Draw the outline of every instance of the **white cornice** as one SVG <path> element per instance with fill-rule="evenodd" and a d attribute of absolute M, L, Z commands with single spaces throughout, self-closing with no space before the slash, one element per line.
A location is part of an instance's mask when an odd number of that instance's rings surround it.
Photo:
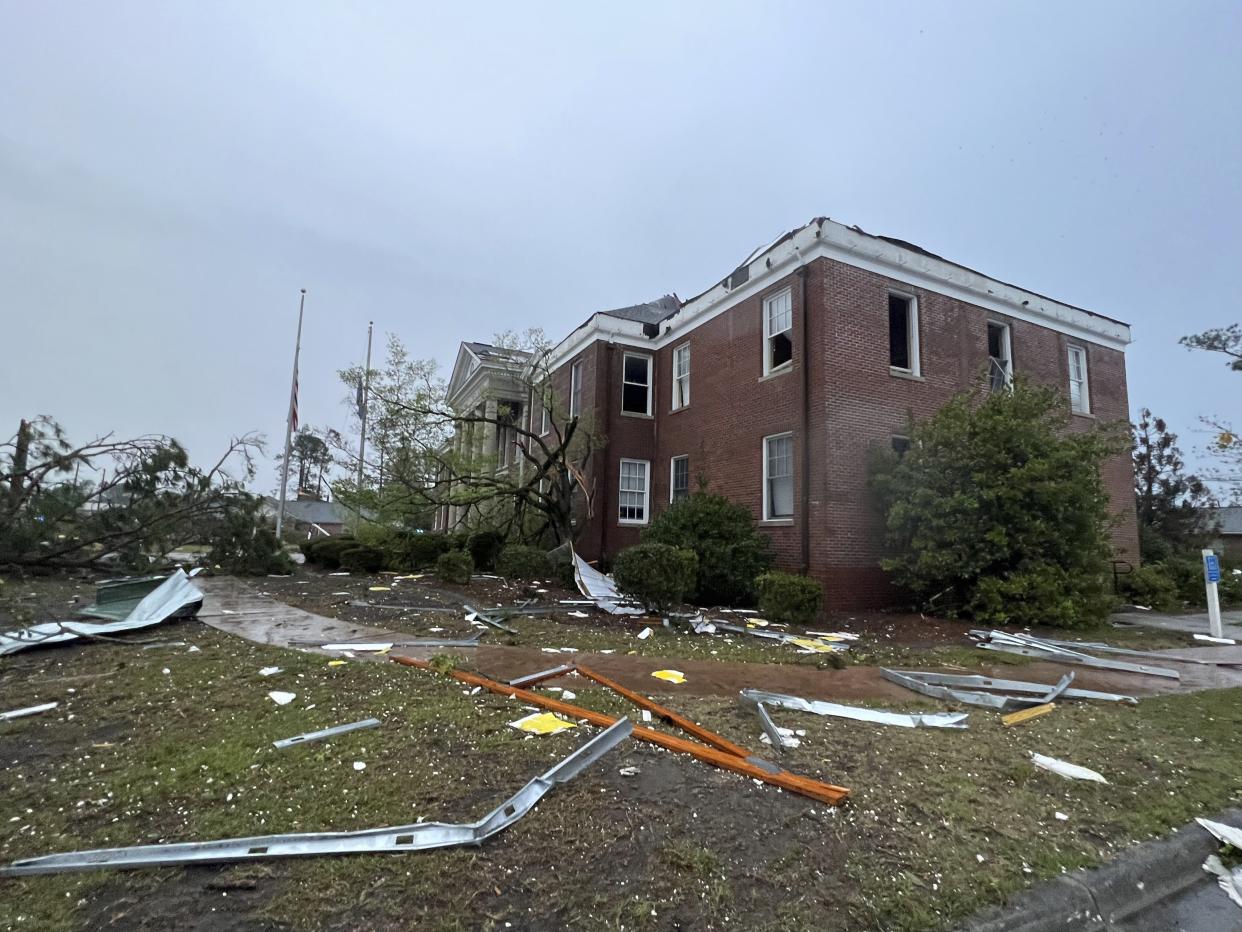
<path fill-rule="evenodd" d="M 653 339 L 644 335 L 642 324 L 597 314 L 561 342 L 550 354 L 549 367 L 554 369 L 598 339 L 656 351 L 770 286 L 773 282 L 817 258 L 829 259 L 1014 318 L 1120 351 L 1130 342 L 1130 326 L 999 281 L 949 262 L 827 219 L 810 223 L 760 253 L 748 263 L 749 279 L 733 290 L 723 281 L 685 304 L 679 312 L 661 325 L 661 333 Z"/>

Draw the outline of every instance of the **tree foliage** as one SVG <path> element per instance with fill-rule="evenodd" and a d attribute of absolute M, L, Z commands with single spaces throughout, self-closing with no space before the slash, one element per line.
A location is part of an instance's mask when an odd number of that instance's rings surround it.
<path fill-rule="evenodd" d="M 882 565 L 923 607 L 946 615 L 967 614 L 984 623 L 1078 625 L 1104 618 L 1111 606 L 1108 583 L 1110 511 L 1100 474 L 1102 461 L 1124 449 L 1118 433 L 1106 428 L 1071 433 L 1063 394 L 1016 380 L 1010 390 L 980 395 L 971 391 L 957 396 L 927 421 L 910 425 L 911 445 L 902 459 L 886 455 L 874 465 L 873 484 L 885 517 L 887 556 Z"/>
<path fill-rule="evenodd" d="M 243 524 L 254 530 L 258 503 L 246 490 L 246 482 L 254 476 L 254 455 L 262 449 L 258 439 L 250 435 L 234 439 L 221 457 L 208 469 L 192 465 L 184 448 L 172 438 L 156 434 L 118 441 L 108 434 L 78 445 L 69 441 L 60 425 L 48 416 L 20 423 L 18 431 L 0 446 L 0 564 L 72 567 L 93 565 L 107 560 L 138 568 L 184 544 L 209 542 L 215 529 L 227 529 L 225 536 L 236 535 Z"/>
<path fill-rule="evenodd" d="M 1228 357 L 1227 366 L 1234 371 L 1242 371 L 1242 328 L 1237 323 L 1221 328 L 1215 328 L 1180 338 L 1179 343 L 1187 348 L 1219 353 Z"/>
<path fill-rule="evenodd" d="M 1177 441 L 1177 435 L 1169 431 L 1165 421 L 1145 408 L 1140 411 L 1140 421 L 1133 426 L 1133 454 L 1136 504 L 1141 556 L 1145 562 L 1161 561 L 1176 556 L 1192 553 L 1205 545 L 1213 529 L 1207 510 L 1216 504 L 1211 492 L 1197 476 L 1187 473 Z"/>

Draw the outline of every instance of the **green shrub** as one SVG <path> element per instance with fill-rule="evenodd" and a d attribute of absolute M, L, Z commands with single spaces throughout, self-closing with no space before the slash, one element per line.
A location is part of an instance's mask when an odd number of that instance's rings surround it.
<path fill-rule="evenodd" d="M 312 558 L 312 554 L 314 546 L 321 538 L 312 539 L 301 541 L 298 546 L 300 551 L 306 558 L 308 562 L 313 562 Z"/>
<path fill-rule="evenodd" d="M 481 530 L 470 534 L 467 541 L 466 548 L 472 558 L 475 568 L 480 572 L 493 572 L 496 567 L 496 561 L 505 546 L 506 540 L 504 535 L 498 531 L 492 530 Z"/>
<path fill-rule="evenodd" d="M 1168 567 L 1158 563 L 1142 565 L 1126 575 L 1119 576 L 1118 583 L 1120 595 L 1130 603 L 1165 611 L 1175 610 L 1181 606 L 1181 600 L 1178 593 L 1178 584 Z"/>
<path fill-rule="evenodd" d="M 401 539 L 401 568 L 416 570 L 432 566 L 440 555 L 452 549 L 461 549 L 454 546 L 454 541 L 449 535 L 441 533 L 418 533 L 406 532 Z"/>
<path fill-rule="evenodd" d="M 224 572 L 236 575 L 280 575 L 292 573 L 295 565 L 270 527 L 258 518 L 256 505 L 252 507 L 239 507 L 226 511 L 207 532 L 209 548 L 206 558 L 208 565 L 217 566 Z"/>
<path fill-rule="evenodd" d="M 643 535 L 643 543 L 658 543 L 693 551 L 697 557 L 697 575 L 694 583 L 686 597 L 700 605 L 725 605 L 748 604 L 754 599 L 754 580 L 771 566 L 771 548 L 767 536 L 758 530 L 748 509 L 719 496 L 698 492 L 673 504 L 658 516 Z"/>
<path fill-rule="evenodd" d="M 783 623 L 805 625 L 812 623 L 819 613 L 823 599 L 822 585 L 816 580 L 804 576 L 776 571 L 771 571 L 759 576 L 756 581 L 759 609 L 766 619 Z"/>
<path fill-rule="evenodd" d="M 452 550 L 440 555 L 435 562 L 435 571 L 437 576 L 442 582 L 463 585 L 469 584 L 474 568 L 473 561 L 470 554 L 461 550 Z"/>
<path fill-rule="evenodd" d="M 340 565 L 343 569 L 353 572 L 362 572 L 370 574 L 379 572 L 385 565 L 385 552 L 377 547 L 359 544 L 352 547 L 341 550 L 339 555 Z"/>
<path fill-rule="evenodd" d="M 698 558 L 692 550 L 656 543 L 644 543 L 621 551 L 613 562 L 612 571 L 616 584 L 621 592 L 637 600 L 652 612 L 663 613 L 683 602 L 687 593 L 694 587 L 698 568 Z"/>
<path fill-rule="evenodd" d="M 340 565 L 340 556 L 342 551 L 358 546 L 358 542 L 351 536 L 340 536 L 338 537 L 328 537 L 312 542 L 308 559 L 313 563 L 328 569 L 337 569 Z"/>
<path fill-rule="evenodd" d="M 1069 430 L 1070 417 L 1064 394 L 1057 388 L 1030 385 L 1019 379 L 1006 391 L 981 393 L 977 388 L 957 395 L 928 420 L 910 426 L 911 445 L 903 458 L 883 457 L 873 464 L 872 484 L 884 514 L 886 531 L 884 567 L 921 607 L 942 614 L 972 616 L 980 624 L 1045 624 L 1070 627 L 1100 622 L 1113 608 L 1110 528 L 1112 516 L 1100 472 L 1103 462 L 1122 451 L 1122 436 L 1112 429 Z"/>
<path fill-rule="evenodd" d="M 548 578 L 551 574 L 551 565 L 546 553 L 540 548 L 522 545 L 509 545 L 502 550 L 496 562 L 496 570 L 502 576 L 510 579 L 529 580 L 538 580 Z"/>

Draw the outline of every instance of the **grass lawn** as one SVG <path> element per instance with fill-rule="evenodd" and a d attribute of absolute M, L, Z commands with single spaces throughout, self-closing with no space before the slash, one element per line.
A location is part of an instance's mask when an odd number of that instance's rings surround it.
<path fill-rule="evenodd" d="M 0 929 L 561 929 L 936 929 L 1035 881 L 1111 857 L 1122 847 L 1242 800 L 1242 689 L 1143 700 L 1138 707 L 1062 702 L 1053 713 L 1009 730 L 993 714 L 973 708 L 968 731 L 882 727 L 775 710 L 777 723 L 807 731 L 802 744 L 781 759 L 789 770 L 852 788 L 850 804 L 837 810 L 641 743 L 628 741 L 544 801 L 518 824 L 479 848 L 127 872 L 98 872 L 0 879 Z M 330 666 L 322 657 L 250 644 L 191 621 L 141 633 L 146 638 L 185 640 L 187 646 L 151 648 L 103 643 L 67 645 L 0 658 L 0 710 L 58 700 L 54 712 L 0 724 L 0 860 L 96 846 L 199 840 L 264 833 L 356 829 L 426 820 L 473 821 L 581 743 L 593 727 L 530 739 L 506 725 L 527 712 L 521 704 L 434 675 L 379 661 Z M 682 697 L 653 681 L 666 704 L 768 757 L 755 717 L 726 697 Z M 281 752 L 272 740 L 373 715 L 384 726 Z M 1031 750 L 1100 770 L 1109 786 L 1068 781 L 1030 765 Z M 584 681 L 574 685 L 579 705 L 638 717 L 625 701 Z M 269 689 L 295 692 L 295 702 L 280 708 L 266 696 Z M 274 677 L 257 675 L 269 664 L 285 669 Z M 914 699 L 905 708 L 937 708 Z"/>

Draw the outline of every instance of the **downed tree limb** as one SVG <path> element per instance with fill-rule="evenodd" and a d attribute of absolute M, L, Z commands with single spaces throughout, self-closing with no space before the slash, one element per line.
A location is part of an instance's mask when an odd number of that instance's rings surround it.
<path fill-rule="evenodd" d="M 688 754 L 704 762 L 831 805 L 842 805 L 850 794 L 849 789 L 790 773 L 767 761 L 753 756 L 743 757 L 635 725 L 632 736 L 672 751 Z M 574 718 L 585 720 L 597 726 L 608 727 L 616 723 L 618 718 L 498 682 L 476 674 L 454 670 L 445 674 L 463 683 L 475 686 Z M 402 655 L 389 655 L 389 659 L 399 664 L 436 672 L 428 661 Z"/>

